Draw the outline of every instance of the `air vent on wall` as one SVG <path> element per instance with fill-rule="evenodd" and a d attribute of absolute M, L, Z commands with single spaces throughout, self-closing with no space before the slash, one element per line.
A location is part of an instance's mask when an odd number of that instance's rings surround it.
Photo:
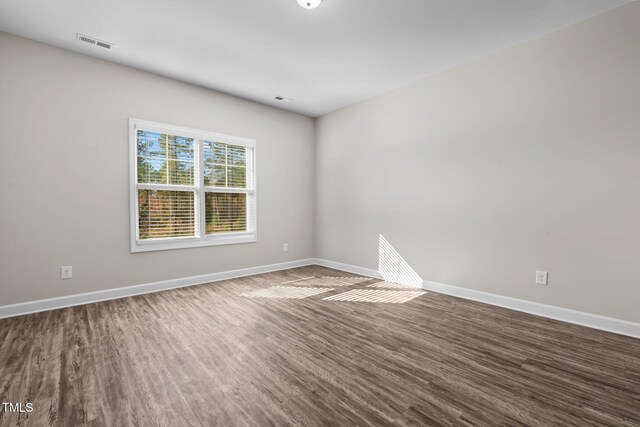
<path fill-rule="evenodd" d="M 102 41 L 92 37 L 78 33 L 77 34 L 77 40 L 90 44 L 101 47 L 107 49 L 111 49 L 113 45 L 113 44 L 108 42 Z"/>

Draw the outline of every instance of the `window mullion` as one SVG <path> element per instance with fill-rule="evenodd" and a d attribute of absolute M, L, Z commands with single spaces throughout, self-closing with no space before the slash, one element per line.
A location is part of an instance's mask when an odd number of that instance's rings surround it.
<path fill-rule="evenodd" d="M 228 187 L 229 187 L 229 173 L 228 154 L 228 144 L 225 144 L 225 186 Z"/>
<path fill-rule="evenodd" d="M 254 164 L 255 148 L 246 148 L 245 167 L 245 175 L 246 185 L 251 191 L 247 195 L 247 203 L 246 207 L 247 215 L 247 232 L 255 232 L 256 225 L 255 220 L 256 216 L 255 207 L 256 194 L 255 193 L 255 171 Z"/>
<path fill-rule="evenodd" d="M 198 148 L 198 212 L 196 212 L 199 223 L 199 235 L 200 239 L 204 239 L 206 236 L 206 203 L 204 187 L 204 140 L 202 137 L 197 140 Z"/>
<path fill-rule="evenodd" d="M 198 188 L 197 186 L 168 185 L 162 184 L 153 184 L 141 183 L 136 184 L 136 189 L 141 190 L 145 190 L 168 191 L 184 191 L 197 192 Z"/>
<path fill-rule="evenodd" d="M 203 192 L 212 193 L 239 193 L 252 194 L 254 190 L 243 188 L 234 188 L 214 187 L 205 187 Z"/>

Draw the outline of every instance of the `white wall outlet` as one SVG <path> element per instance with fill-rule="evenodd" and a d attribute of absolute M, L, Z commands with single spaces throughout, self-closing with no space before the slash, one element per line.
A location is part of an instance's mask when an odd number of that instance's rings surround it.
<path fill-rule="evenodd" d="M 61 269 L 61 279 L 71 279 L 72 277 L 72 266 L 62 266 Z"/>
<path fill-rule="evenodd" d="M 283 252 L 288 252 L 288 243 L 283 243 Z"/>
<path fill-rule="evenodd" d="M 536 284 L 541 285 L 545 285 L 545 287 L 548 283 L 548 272 L 544 271 L 536 271 Z"/>

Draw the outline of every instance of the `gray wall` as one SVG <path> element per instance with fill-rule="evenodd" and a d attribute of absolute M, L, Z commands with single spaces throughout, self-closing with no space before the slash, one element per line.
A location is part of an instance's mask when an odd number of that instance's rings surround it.
<path fill-rule="evenodd" d="M 640 320 L 640 107 L 640 1 L 624 7 L 569 28 L 489 56 L 320 118 L 316 128 L 317 206 L 316 255 L 321 258 L 377 269 L 379 233 L 383 235 L 423 279 L 633 321 Z M 549 287 L 535 286 L 534 281 L 536 269 L 549 271 Z"/>
<path fill-rule="evenodd" d="M 314 198 L 314 165 L 313 161 L 314 121 L 309 118 L 268 107 L 6 34 L 0 35 L 0 305 L 41 299 L 313 257 Z M 144 119 L 257 139 L 258 152 L 258 243 L 131 254 L 129 248 L 129 194 L 128 117 Z M 74 265 L 74 279 L 61 281 L 59 269 L 63 265 Z M 289 242 L 289 252 L 282 253 L 282 242 Z"/>

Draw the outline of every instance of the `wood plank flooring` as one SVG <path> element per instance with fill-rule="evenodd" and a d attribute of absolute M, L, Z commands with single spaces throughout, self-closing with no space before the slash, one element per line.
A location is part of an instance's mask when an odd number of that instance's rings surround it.
<path fill-rule="evenodd" d="M 0 402 L 33 402 L 32 413 L 0 413 L 0 425 L 113 426 L 117 425 L 166 426 L 400 425 L 507 426 L 640 426 L 640 340 L 594 330 L 430 292 L 402 303 L 330 301 L 323 298 L 355 289 L 367 289 L 378 280 L 359 282 L 346 273 L 317 266 L 311 266 L 135 297 L 0 320 Z M 247 297 L 241 295 L 273 286 L 313 286 L 297 279 L 310 278 L 333 290 L 300 299 Z M 334 287 L 326 276 L 336 276 Z"/>

